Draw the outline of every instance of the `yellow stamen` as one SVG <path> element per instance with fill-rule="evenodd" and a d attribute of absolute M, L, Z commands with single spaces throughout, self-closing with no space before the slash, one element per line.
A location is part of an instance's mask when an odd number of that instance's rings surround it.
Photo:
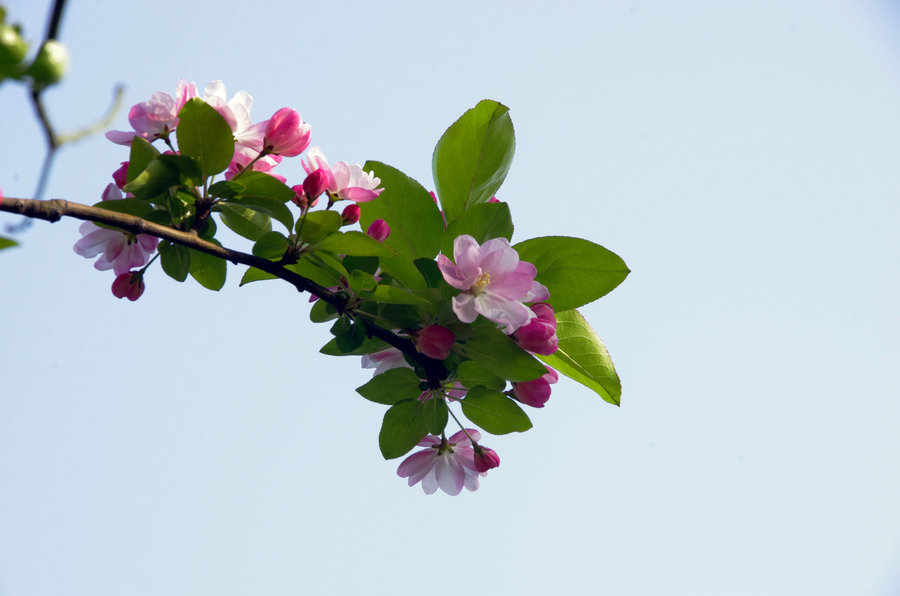
<path fill-rule="evenodd" d="M 491 280 L 489 272 L 483 272 L 477 279 L 470 290 L 473 294 L 477 295 L 483 292 L 490 283 Z"/>

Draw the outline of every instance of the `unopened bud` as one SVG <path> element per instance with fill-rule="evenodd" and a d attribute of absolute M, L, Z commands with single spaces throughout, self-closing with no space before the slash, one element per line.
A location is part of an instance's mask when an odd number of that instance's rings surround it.
<path fill-rule="evenodd" d="M 51 85 L 59 82 L 68 69 L 70 59 L 68 50 L 60 41 L 50 39 L 43 44 L 36 57 L 24 74 L 32 78 L 35 82 L 45 86 Z"/>
<path fill-rule="evenodd" d="M 27 51 L 27 44 L 16 27 L 4 23 L 0 23 L 0 67 L 8 67 L 18 65 L 25 58 Z"/>
<path fill-rule="evenodd" d="M 492 449 L 476 444 L 474 446 L 474 462 L 476 471 L 480 473 L 484 473 L 491 469 L 498 467 L 500 462 L 500 459 L 497 453 Z"/>
<path fill-rule="evenodd" d="M 384 242 L 390 235 L 390 228 L 384 219 L 377 219 L 370 225 L 366 233 L 371 237 L 380 242 Z"/>
<path fill-rule="evenodd" d="M 357 223 L 360 218 L 361 210 L 358 204 L 354 203 L 344 208 L 341 214 L 342 220 L 342 225 L 351 225 Z"/>
<path fill-rule="evenodd" d="M 328 174 L 322 169 L 317 169 L 308 175 L 304 181 L 302 187 L 306 196 L 311 199 L 317 199 L 327 188 L 329 180 Z"/>

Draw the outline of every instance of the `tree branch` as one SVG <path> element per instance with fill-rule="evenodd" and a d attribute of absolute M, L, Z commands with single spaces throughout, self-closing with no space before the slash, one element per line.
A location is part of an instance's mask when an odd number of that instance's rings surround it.
<path fill-rule="evenodd" d="M 346 312 L 347 299 L 272 261 L 250 254 L 223 247 L 193 234 L 145 220 L 135 216 L 59 199 L 46 200 L 0 197 L 0 210 L 54 223 L 64 217 L 71 217 L 113 226 L 134 234 L 148 234 L 234 263 L 255 267 L 292 284 L 300 291 L 307 291 L 333 306 L 341 313 Z M 422 366 L 426 373 L 430 385 L 437 386 L 447 377 L 447 371 L 442 362 L 428 357 L 416 350 L 413 342 L 379 326 L 364 317 L 358 317 L 356 323 L 364 325 L 368 334 L 386 342 Z"/>

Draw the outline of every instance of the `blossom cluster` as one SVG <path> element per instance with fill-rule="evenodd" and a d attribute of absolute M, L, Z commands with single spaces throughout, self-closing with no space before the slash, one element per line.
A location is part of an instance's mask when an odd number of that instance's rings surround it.
<path fill-rule="evenodd" d="M 319 147 L 310 147 L 311 125 L 303 120 L 297 111 L 288 107 L 281 108 L 267 120 L 254 122 L 251 117 L 253 100 L 250 94 L 240 90 L 229 99 L 223 81 L 213 81 L 204 88 L 201 96 L 195 83 L 182 80 L 177 85 L 174 96 L 162 91 L 152 94 L 150 98 L 131 107 L 128 116 L 132 131 L 108 131 L 105 137 L 117 144 L 130 146 L 136 137 L 151 143 L 161 141 L 171 155 L 179 153 L 172 139 L 179 125 L 179 114 L 189 100 L 199 98 L 216 110 L 230 127 L 234 140 L 234 154 L 224 174 L 225 180 L 232 180 L 245 171 L 261 172 L 286 183 L 287 177 L 273 171 L 285 157 L 294 157 L 308 151 L 302 166 L 306 175 L 302 183 L 292 187 L 296 195 L 294 201 L 304 212 L 316 204 L 320 195 L 327 194 L 330 208 L 335 201 L 348 200 L 357 203 L 374 200 L 382 191 L 379 179 L 358 165 L 340 161 L 331 166 Z M 113 269 L 116 276 L 111 290 L 116 297 L 137 300 L 144 291 L 144 273 L 154 257 L 159 239 L 143 234 L 134 234 L 101 227 L 86 221 L 79 229 L 83 237 L 73 246 L 76 253 L 87 258 L 101 257 L 94 263 L 98 270 Z M 129 162 L 125 161 L 113 174 L 114 182 L 103 191 L 102 202 L 132 197 L 123 193 L 126 185 Z M 344 210 L 344 225 L 357 223 L 360 211 L 352 205 Z M 383 220 L 368 235 L 383 241 L 390 232 Z"/>

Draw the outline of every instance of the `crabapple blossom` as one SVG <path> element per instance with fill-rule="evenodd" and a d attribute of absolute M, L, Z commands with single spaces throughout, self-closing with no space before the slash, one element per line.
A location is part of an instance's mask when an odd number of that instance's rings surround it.
<path fill-rule="evenodd" d="M 136 104 L 129 110 L 129 122 L 135 131 L 108 131 L 105 136 L 112 142 L 122 145 L 130 145 L 134 137 L 138 136 L 150 142 L 160 138 L 168 138 L 169 134 L 174 131 L 178 123 L 178 113 L 188 99 L 197 96 L 197 89 L 194 83 L 187 84 L 182 78 L 177 85 L 175 98 L 164 92 L 155 92 L 147 101 Z"/>
<path fill-rule="evenodd" d="M 144 234 L 137 235 L 127 232 L 99 227 L 92 222 L 86 221 L 78 228 L 83 237 L 72 247 L 76 253 L 87 258 L 92 258 L 101 255 L 94 265 L 97 270 L 107 270 L 112 269 L 117 276 L 127 272 L 134 268 L 142 267 L 148 263 L 159 242 L 158 238 Z M 103 200 L 113 200 L 123 198 L 118 188 L 113 184 L 109 184 L 104 192 Z"/>
<path fill-rule="evenodd" d="M 490 239 L 481 246 L 471 235 L 460 235 L 454 241 L 454 263 L 444 255 L 439 255 L 437 262 L 446 282 L 462 292 L 452 299 L 452 307 L 458 318 L 465 323 L 473 323 L 479 314 L 496 323 L 505 327 L 504 332 L 510 334 L 528 322 L 533 316 L 531 311 L 524 303 L 549 297 L 548 289 L 534 280 L 538 270 L 530 263 L 520 261 L 517 253 L 505 238 Z"/>
<path fill-rule="evenodd" d="M 558 348 L 558 338 L 556 334 L 556 319 L 552 306 L 546 303 L 531 304 L 531 310 L 537 315 L 525 325 L 519 328 L 513 335 L 519 346 L 528 351 L 536 354 L 549 355 L 555 353 Z"/>
<path fill-rule="evenodd" d="M 490 469 L 498 467 L 500 462 L 498 454 L 492 449 L 476 444 L 473 446 L 474 452 L 474 460 L 476 471 L 480 473 L 485 473 Z"/>
<path fill-rule="evenodd" d="M 266 173 L 275 178 L 281 182 L 286 182 L 286 177 L 271 172 L 282 160 L 281 155 L 265 155 L 259 158 L 259 151 L 249 147 L 241 145 L 236 145 L 234 155 L 230 164 L 225 173 L 225 179 L 230 180 L 252 164 L 252 171 L 257 171 Z"/>
<path fill-rule="evenodd" d="M 512 383 L 514 397 L 522 403 L 537 408 L 543 407 L 550 397 L 551 391 L 550 384 L 555 384 L 558 380 L 558 373 L 553 369 L 545 366 L 549 371 L 540 378 L 529 381 Z"/>
<path fill-rule="evenodd" d="M 407 457 L 400 465 L 397 472 L 400 477 L 408 478 L 408 485 L 412 486 L 421 482 L 424 493 L 432 494 L 439 488 L 449 495 L 458 495 L 464 486 L 469 491 L 477 490 L 479 484 L 478 475 L 486 476 L 486 472 L 479 473 L 476 468 L 475 455 L 471 442 L 480 440 L 480 433 L 473 429 L 465 429 L 454 434 L 448 439 L 428 434 L 417 445 L 426 448 Z"/>
<path fill-rule="evenodd" d="M 455 342 L 455 337 L 452 331 L 445 327 L 438 325 L 429 325 L 416 332 L 414 339 L 414 343 L 418 351 L 434 359 L 443 360 L 448 357 Z"/>
<path fill-rule="evenodd" d="M 232 131 L 237 145 L 245 146 L 258 152 L 262 150 L 267 121 L 253 123 L 250 116 L 253 101 L 251 96 L 244 91 L 237 92 L 231 100 L 227 100 L 226 88 L 223 82 L 218 80 L 210 83 L 204 88 L 204 100 L 217 111 L 225 119 Z"/>
<path fill-rule="evenodd" d="M 302 184 L 302 187 L 305 194 L 309 199 L 317 199 L 327 188 L 330 178 L 328 173 L 322 169 L 317 169 L 308 175 Z"/>
<path fill-rule="evenodd" d="M 301 160 L 302 166 L 308 175 L 319 169 L 324 170 L 329 178 L 327 190 L 333 196 L 332 200 L 346 199 L 356 202 L 366 202 L 374 199 L 384 190 L 378 187 L 381 178 L 374 177 L 374 172 L 364 172 L 361 166 L 344 162 L 338 162 L 332 167 L 319 147 L 315 146 L 309 149 L 306 161 Z"/>
<path fill-rule="evenodd" d="M 145 285 L 143 279 L 143 273 L 139 271 L 131 271 L 117 276 L 112 285 L 112 293 L 118 298 L 127 298 L 131 301 L 136 301 L 143 293 L 145 289 Z"/>
<path fill-rule="evenodd" d="M 303 122 L 298 112 L 286 107 L 279 110 L 267 121 L 263 143 L 264 152 L 290 157 L 297 156 L 308 147 L 311 127 L 308 123 Z"/>
<path fill-rule="evenodd" d="M 366 232 L 367 235 L 380 242 L 384 242 L 390 235 L 390 227 L 384 219 L 377 219 L 369 226 Z"/>
<path fill-rule="evenodd" d="M 363 355 L 361 363 L 363 368 L 374 368 L 373 377 L 392 369 L 402 367 L 413 368 L 405 359 L 402 352 L 396 348 L 391 347 L 381 351 L 369 354 Z"/>

